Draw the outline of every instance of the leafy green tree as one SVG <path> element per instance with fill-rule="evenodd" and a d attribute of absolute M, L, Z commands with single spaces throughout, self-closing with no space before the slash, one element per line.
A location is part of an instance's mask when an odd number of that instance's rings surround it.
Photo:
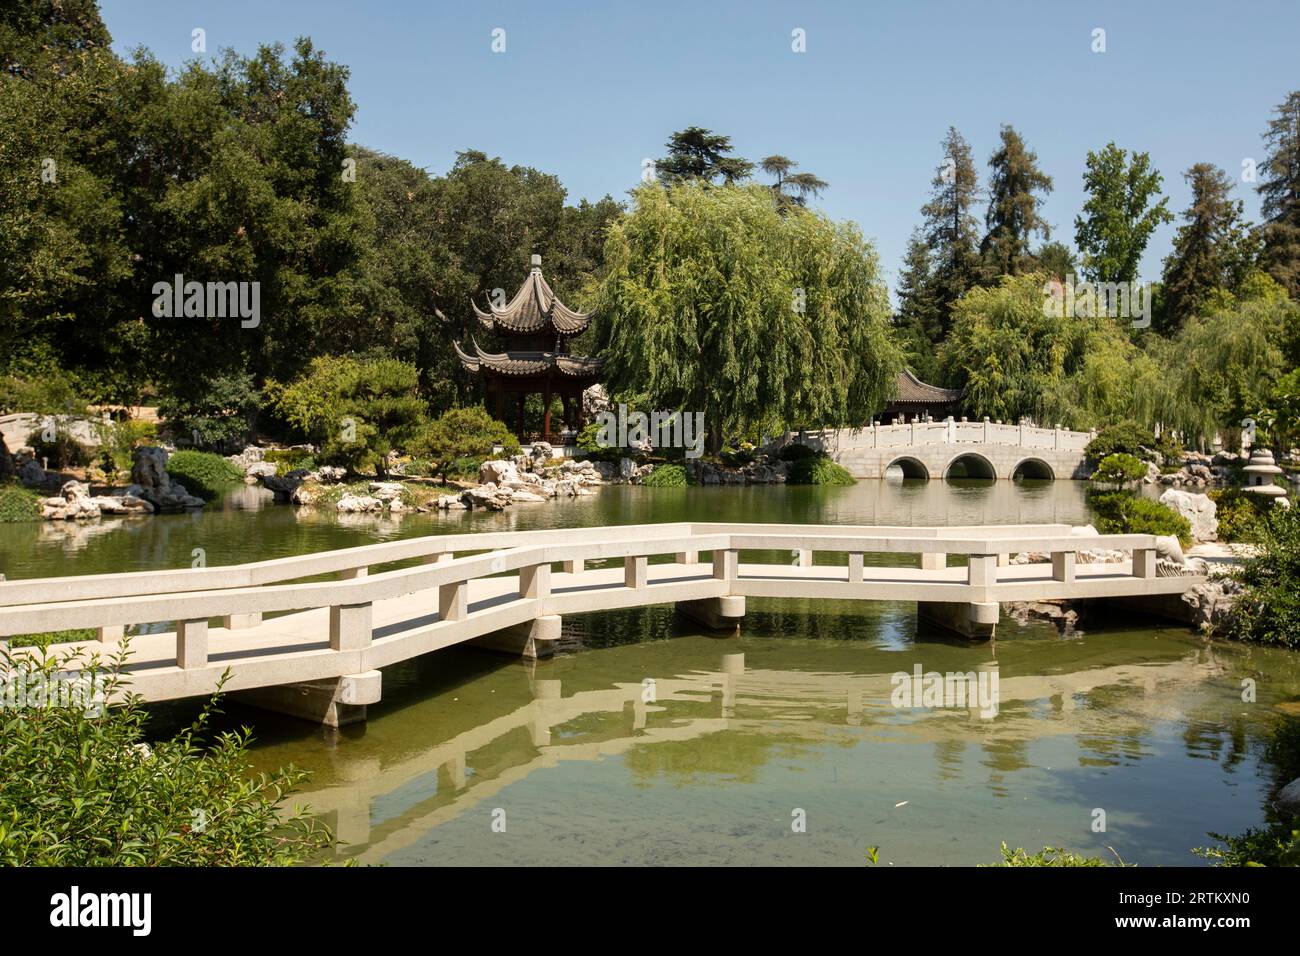
<path fill-rule="evenodd" d="M 386 477 L 389 453 L 414 439 L 425 423 L 426 404 L 417 393 L 419 373 L 414 366 L 394 359 L 317 356 L 305 374 L 286 385 L 274 380 L 267 381 L 266 391 L 271 409 L 321 448 L 318 460 L 351 468 L 373 467 L 379 477 Z"/>
<path fill-rule="evenodd" d="M 1076 218 L 1076 243 L 1083 256 L 1084 272 L 1089 281 L 1108 283 L 1136 281 L 1142 255 L 1154 230 L 1161 224 L 1172 221 L 1167 198 L 1160 196 L 1162 175 L 1150 165 L 1149 153 L 1127 152 L 1111 142 L 1100 151 L 1088 153 L 1084 182 L 1088 196 L 1081 215 Z"/>
<path fill-rule="evenodd" d="M 1277 109 L 1265 135 L 1269 153 L 1260 168 L 1264 175 L 1257 188 L 1261 196 L 1263 247 L 1261 259 L 1269 274 L 1286 289 L 1292 299 L 1300 302 L 1300 91 L 1292 91 Z"/>
<path fill-rule="evenodd" d="M 922 379 L 929 381 L 937 371 L 935 345 L 942 337 L 944 311 L 936 290 L 936 282 L 929 249 L 918 230 L 914 230 L 907 247 L 903 268 L 896 291 L 899 305 L 894 322 L 907 364 Z"/>
<path fill-rule="evenodd" d="M 928 246 L 934 273 L 932 286 L 939 310 L 940 328 L 945 335 L 950 325 L 952 308 L 957 300 L 980 281 L 981 269 L 978 251 L 979 227 L 974 210 L 979 201 L 979 185 L 969 145 L 955 128 L 950 127 L 942 144 L 943 158 L 933 179 L 930 199 L 922 208 L 924 241 Z"/>
<path fill-rule="evenodd" d="M 1038 169 L 1036 153 L 1028 149 L 1017 131 L 1008 124 L 1001 128 L 1001 146 L 990 157 L 989 199 L 985 217 L 986 231 L 980 250 L 986 276 L 1018 275 L 1036 268 L 1031 252 L 1031 238 L 1038 233 L 1045 240 L 1050 238 L 1050 227 L 1040 214 L 1042 195 L 1052 191 L 1052 178 Z"/>
<path fill-rule="evenodd" d="M 709 451 L 720 451 L 724 437 L 757 426 L 774 431 L 785 425 L 859 425 L 886 404 L 901 358 L 889 335 L 887 294 L 881 282 L 875 252 L 853 224 L 838 224 L 804 209 L 780 215 L 765 187 L 712 188 L 689 182 L 669 188 L 639 187 L 631 214 L 611 227 L 606 252 L 607 272 L 600 291 L 603 351 L 609 388 L 643 393 L 650 408 L 704 413 Z"/>
<path fill-rule="evenodd" d="M 1293 507 L 1287 510 L 1273 507 L 1263 524 L 1258 542 L 1259 553 L 1245 562 L 1238 576 L 1246 591 L 1236 601 L 1231 634 L 1240 639 L 1289 647 L 1300 647 L 1300 509 Z"/>
<path fill-rule="evenodd" d="M 754 165 L 741 158 L 728 155 L 732 152 L 731 138 L 697 126 L 691 126 L 683 130 L 673 133 L 665 146 L 669 154 L 656 162 L 656 170 L 661 183 L 668 184 L 696 180 L 712 184 L 720 181 L 725 184 L 733 184 L 750 177 Z"/>
<path fill-rule="evenodd" d="M 1167 334 L 1174 332 L 1191 316 L 1201 311 L 1215 289 L 1238 290 L 1258 255 L 1257 242 L 1248 223 L 1242 220 L 1243 202 L 1231 198 L 1232 184 L 1223 170 L 1209 163 L 1197 163 L 1183 175 L 1192 189 L 1192 203 L 1183 214 L 1185 222 L 1178 229 L 1170 255 L 1165 259 L 1161 303 L 1156 317 L 1159 328 Z"/>
<path fill-rule="evenodd" d="M 1064 282 L 1071 281 L 1078 271 L 1077 259 L 1072 249 L 1058 240 L 1042 243 L 1034 255 L 1038 270 L 1047 276 Z"/>
<path fill-rule="evenodd" d="M 254 384 L 251 373 L 236 370 L 208 375 L 194 374 L 186 381 L 178 383 L 162 397 L 159 403 L 159 413 L 176 437 L 189 440 L 195 447 L 205 448 L 230 449 L 239 445 L 249 437 L 260 407 L 261 394 Z"/>

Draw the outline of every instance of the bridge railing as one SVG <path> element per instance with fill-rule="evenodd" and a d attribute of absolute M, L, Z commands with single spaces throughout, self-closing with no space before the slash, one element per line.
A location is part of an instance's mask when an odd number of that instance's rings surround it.
<path fill-rule="evenodd" d="M 873 423 L 859 428 L 823 429 L 803 432 L 803 440 L 812 447 L 821 449 L 833 454 L 847 451 L 907 447 L 927 447 L 955 444 L 978 444 L 1016 446 L 1034 450 L 1076 452 L 1084 449 L 1096 433 L 990 421 L 958 421 L 950 417 L 941 421 L 919 421 L 888 424 Z M 785 439 L 796 440 L 793 432 Z"/>
<path fill-rule="evenodd" d="M 0 603 L 0 636 L 89 628 L 98 629 L 102 640 L 111 640 L 132 625 L 175 622 L 176 665 L 186 670 L 208 666 L 208 621 L 215 618 L 259 624 L 264 614 L 329 609 L 329 650 L 354 651 L 371 646 L 373 604 L 423 591 L 437 595 L 436 609 L 442 621 L 457 621 L 470 614 L 469 583 L 482 578 L 518 573 L 517 600 L 543 601 L 551 596 L 552 565 L 579 572 L 587 561 L 622 559 L 624 588 L 647 588 L 649 557 L 671 554 L 679 565 L 696 564 L 702 552 L 712 554 L 712 580 L 730 582 L 740 575 L 739 559 L 743 551 L 792 551 L 801 567 L 811 567 L 815 551 L 848 555 L 848 583 L 863 583 L 865 554 L 918 554 L 922 569 L 945 569 L 949 553 L 967 557 L 964 581 L 947 575 L 934 583 L 963 584 L 986 591 L 998 583 L 1000 556 L 1025 550 L 1050 554 L 1054 581 L 1074 582 L 1078 550 L 1100 548 L 1133 553 L 1132 576 L 1155 577 L 1156 539 L 1153 535 L 1075 535 L 1065 526 L 895 529 L 784 525 L 673 524 L 569 530 L 566 534 L 527 532 L 443 536 L 406 542 L 416 556 L 435 555 L 438 560 L 370 575 L 360 572 L 371 563 L 385 563 L 409 552 L 384 544 L 313 556 L 324 564 L 295 563 L 292 574 L 306 567 L 338 567 L 350 574 L 346 580 L 178 590 L 175 579 L 149 572 L 109 576 L 126 589 L 111 597 L 100 593 L 103 582 L 91 583 L 80 598 Z M 451 550 L 479 550 L 487 541 L 497 546 L 485 553 L 456 558 Z M 30 599 L 31 592 L 15 588 L 7 593 Z M 230 574 L 253 566 L 210 570 Z M 528 543 L 510 548 L 502 543 L 523 539 Z M 5 581 L 0 590 L 25 583 Z"/>

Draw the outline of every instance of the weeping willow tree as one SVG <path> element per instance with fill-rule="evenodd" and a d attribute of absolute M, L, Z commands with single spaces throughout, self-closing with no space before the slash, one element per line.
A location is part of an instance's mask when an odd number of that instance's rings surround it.
<path fill-rule="evenodd" d="M 834 222 L 802 208 L 781 215 L 764 187 L 718 187 L 689 183 L 667 187 L 652 185 L 636 189 L 631 214 L 610 227 L 605 251 L 607 271 L 599 292 L 600 342 L 609 387 L 616 393 L 635 394 L 653 410 L 703 412 L 709 451 L 717 453 L 726 437 L 785 427 L 862 425 L 888 401 L 902 359 L 888 332 L 889 307 L 875 252 L 854 224 Z"/>
<path fill-rule="evenodd" d="M 1163 376 L 1155 361 L 1134 346 L 1121 322 L 1103 315 L 1064 315 L 1065 309 L 1052 309 L 1046 299 L 1044 274 L 1005 276 L 997 287 L 973 289 L 955 303 L 952 331 L 940 352 L 943 375 L 951 384 L 965 388 L 964 404 L 969 413 L 1011 422 L 1027 417 L 1043 424 L 1061 424 L 1074 428 L 1088 428 L 1130 418 L 1148 422 L 1160 406 Z"/>

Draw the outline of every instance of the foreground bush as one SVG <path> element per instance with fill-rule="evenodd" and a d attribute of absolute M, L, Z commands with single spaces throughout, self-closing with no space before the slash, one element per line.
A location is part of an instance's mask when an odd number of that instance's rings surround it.
<path fill-rule="evenodd" d="M 1124 453 L 1115 453 L 1106 456 L 1098 463 L 1096 471 L 1090 476 L 1090 480 L 1100 483 L 1121 486 L 1131 484 L 1140 480 L 1148 473 L 1147 465 L 1137 457 Z"/>
<path fill-rule="evenodd" d="M 223 457 L 214 453 L 184 450 L 173 453 L 167 463 L 167 470 L 170 477 L 184 485 L 188 492 L 210 501 L 234 484 L 241 482 L 243 478 L 241 471 Z"/>
<path fill-rule="evenodd" d="M 791 462 L 787 478 L 787 484 L 845 486 L 857 484 L 855 480 L 847 470 L 834 462 L 823 452 L 816 452 L 811 456 L 800 457 Z"/>
<path fill-rule="evenodd" d="M 38 520 L 40 515 L 39 506 L 40 495 L 15 483 L 0 485 L 0 523 L 6 523 Z"/>
<path fill-rule="evenodd" d="M 1130 420 L 1105 427 L 1085 447 L 1085 457 L 1092 462 L 1099 462 L 1110 455 L 1125 454 L 1142 460 L 1155 462 L 1157 454 L 1165 462 L 1175 461 L 1182 458 L 1183 449 L 1180 443 L 1168 434 L 1157 439 L 1152 430 Z"/>
<path fill-rule="evenodd" d="M 333 842 L 329 831 L 300 812 L 283 813 L 286 796 L 306 775 L 292 767 L 267 774 L 252 774 L 247 755 L 249 731 L 217 734 L 210 742 L 204 740 L 211 717 L 218 712 L 215 695 L 192 725 L 166 741 L 145 743 L 146 712 L 136 700 L 106 709 L 85 699 L 72 706 L 31 706 L 1 711 L 0 761 L 0 864 L 11 866 L 284 866 L 303 862 Z M 0 665 L 26 668 L 26 688 L 38 678 L 53 682 L 63 661 L 39 662 L 25 652 L 0 651 Z M 104 680 L 103 695 L 114 692 L 119 660 L 86 672 L 86 678 Z"/>
<path fill-rule="evenodd" d="M 1059 847 L 1045 847 L 1036 853 L 1031 854 L 1023 848 L 1010 849 L 1004 841 L 1001 845 L 1002 862 L 994 865 L 1004 867 L 1104 867 L 1113 865 L 1100 858 L 1083 856 Z"/>
<path fill-rule="evenodd" d="M 1253 543 L 1258 539 L 1266 516 L 1272 506 L 1271 500 L 1258 495 L 1245 493 L 1239 488 L 1212 489 L 1207 494 L 1216 504 L 1217 534 L 1219 541 Z"/>
<path fill-rule="evenodd" d="M 1231 629 L 1231 634 L 1239 639 L 1294 648 L 1300 647 L 1300 510 L 1294 507 L 1288 510 L 1272 508 L 1259 526 L 1257 539 L 1258 553 L 1243 564 L 1236 575 L 1245 587 L 1236 604 Z"/>

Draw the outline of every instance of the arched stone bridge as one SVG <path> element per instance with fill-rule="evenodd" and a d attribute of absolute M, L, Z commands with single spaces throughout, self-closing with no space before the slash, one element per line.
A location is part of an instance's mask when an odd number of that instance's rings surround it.
<path fill-rule="evenodd" d="M 979 422 L 955 421 L 951 418 L 944 421 L 917 422 L 886 425 L 874 424 L 858 429 L 829 429 L 802 433 L 801 442 L 825 451 L 856 478 L 882 478 L 891 477 L 925 479 L 963 478 L 1010 479 L 1021 477 L 1035 479 L 1080 479 L 1088 477 L 1083 450 L 1096 433 L 985 421 Z"/>

